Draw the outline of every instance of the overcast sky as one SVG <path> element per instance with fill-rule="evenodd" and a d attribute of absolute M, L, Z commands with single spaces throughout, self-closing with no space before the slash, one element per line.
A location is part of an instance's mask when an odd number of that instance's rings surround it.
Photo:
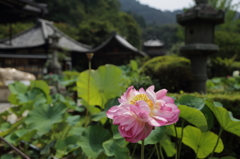
<path fill-rule="evenodd" d="M 140 3 L 149 5 L 151 7 L 162 10 L 168 10 L 172 11 L 178 9 L 183 9 L 184 7 L 188 7 L 194 5 L 192 4 L 196 4 L 192 1 L 194 0 L 138 0 Z M 240 1 L 240 0 L 233 0 L 233 2 L 234 4 Z M 237 10 L 240 11 L 240 8 Z"/>

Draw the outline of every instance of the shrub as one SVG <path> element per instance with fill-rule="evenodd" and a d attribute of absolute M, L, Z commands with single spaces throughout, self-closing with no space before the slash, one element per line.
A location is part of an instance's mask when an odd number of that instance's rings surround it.
<path fill-rule="evenodd" d="M 159 83 L 162 88 L 165 88 L 172 92 L 179 92 L 180 90 L 189 91 L 190 91 L 190 83 L 191 79 L 190 60 L 187 59 L 183 57 L 171 56 L 159 56 L 161 57 L 156 57 L 151 59 L 145 63 L 141 69 L 141 71 L 150 76 L 159 80 Z"/>
<path fill-rule="evenodd" d="M 216 57 L 211 59 L 211 63 L 209 64 L 210 70 L 210 72 L 208 72 L 208 76 L 211 78 L 214 77 L 218 77 L 232 75 L 232 72 L 236 70 L 239 70 L 240 68 L 240 62 L 236 61 L 235 62 L 236 57 L 230 58 L 226 58 Z"/>

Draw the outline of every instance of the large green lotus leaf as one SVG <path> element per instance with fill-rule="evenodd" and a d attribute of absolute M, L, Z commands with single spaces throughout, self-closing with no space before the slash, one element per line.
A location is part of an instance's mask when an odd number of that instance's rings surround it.
<path fill-rule="evenodd" d="M 104 150 L 102 144 L 104 142 L 110 138 L 111 136 L 110 132 L 102 127 L 103 126 L 91 126 L 87 128 L 83 131 L 83 132 L 79 139 L 77 144 L 80 146 L 86 155 L 92 158 L 97 158 L 100 153 Z"/>
<path fill-rule="evenodd" d="M 24 94 L 18 94 L 17 98 L 18 98 L 20 104 L 24 104 L 29 102 L 33 102 L 33 101 L 39 104 L 41 103 L 45 103 L 46 101 L 46 99 L 44 93 L 41 89 L 35 88 L 33 88 L 33 89 L 29 91 Z"/>
<path fill-rule="evenodd" d="M 197 155 L 198 158 L 206 158 L 213 150 L 216 144 L 218 137 L 217 135 L 212 132 L 208 131 L 209 132 L 201 132 L 201 130 L 195 127 L 191 126 L 186 126 L 184 129 L 183 140 L 182 140 L 185 145 L 187 145 L 192 148 Z M 220 153 L 223 149 L 224 147 L 221 138 L 220 139 L 217 146 L 215 150 L 215 152 Z"/>
<path fill-rule="evenodd" d="M 154 131 L 153 129 L 152 131 L 148 137 L 144 139 L 144 145 L 153 144 L 155 144 L 159 142 L 163 137 L 166 131 L 166 127 L 164 126 L 160 126 L 162 127 L 155 127 Z M 140 144 L 143 142 L 141 141 L 137 142 Z"/>
<path fill-rule="evenodd" d="M 175 132 L 175 128 L 173 124 L 169 125 L 167 125 L 166 128 L 166 134 L 176 137 L 177 134 L 177 139 L 178 138 L 181 138 L 182 131 L 182 127 L 176 127 L 176 131 Z M 176 132 L 177 130 L 177 133 Z"/>
<path fill-rule="evenodd" d="M 60 103 L 56 104 L 52 105 L 54 106 L 47 105 L 47 104 L 36 107 L 30 111 L 25 122 L 29 127 L 31 129 L 37 130 L 37 134 L 41 136 L 42 135 L 50 131 L 51 128 L 53 124 L 60 122 L 63 118 L 63 114 L 64 114 L 66 110 L 66 106 L 64 104 Z"/>
<path fill-rule="evenodd" d="M 45 81 L 41 80 L 37 80 L 35 81 L 31 81 L 31 83 L 30 87 L 33 88 L 37 88 L 43 91 L 45 95 L 45 99 L 46 98 L 48 103 L 51 103 L 50 90 L 48 85 Z"/>
<path fill-rule="evenodd" d="M 179 105 L 184 105 L 194 108 L 201 110 L 204 106 L 205 104 L 204 100 L 198 97 L 197 97 L 190 95 L 184 95 L 182 96 L 175 102 Z"/>
<path fill-rule="evenodd" d="M 166 153 L 167 156 L 170 157 L 174 156 L 176 153 L 175 144 L 171 142 L 171 140 L 169 136 L 165 134 L 161 140 L 161 142 L 160 140 L 161 145 Z"/>
<path fill-rule="evenodd" d="M 42 90 L 46 95 L 50 94 L 50 90 L 48 85 L 45 81 L 41 80 L 37 80 L 35 81 L 31 81 L 31 83 L 30 87 L 33 88 L 38 88 Z"/>
<path fill-rule="evenodd" d="M 103 147 L 105 151 L 105 154 L 108 156 L 115 156 L 115 159 L 125 159 L 129 158 L 129 151 L 127 147 L 121 147 L 116 143 L 114 139 L 109 139 L 111 140 L 106 141 L 103 143 Z"/>
<path fill-rule="evenodd" d="M 208 131 L 208 124 L 206 119 L 203 113 L 199 110 L 195 108 L 193 108 L 183 105 L 179 105 L 178 107 L 180 110 L 180 117 L 181 117 L 190 123 L 194 125 L 199 128 L 202 132 L 204 132 Z"/>
<path fill-rule="evenodd" d="M 237 119 L 233 117 L 231 112 L 226 110 L 224 107 L 222 107 L 221 103 L 215 102 L 210 101 L 212 100 L 205 100 L 206 104 L 211 110 L 214 114 L 219 123 L 223 129 L 236 135 L 240 137 L 240 120 Z"/>
<path fill-rule="evenodd" d="M 29 87 L 24 84 L 18 81 L 16 81 L 16 82 L 11 84 L 8 86 L 10 91 L 11 91 L 12 94 L 23 94 L 27 92 L 28 88 Z"/>
<path fill-rule="evenodd" d="M 212 126 L 213 128 L 214 122 L 214 116 L 211 110 L 205 105 L 203 108 L 202 110 L 201 108 L 201 111 L 204 115 L 207 121 L 208 125 L 208 131 L 211 130 Z"/>
<path fill-rule="evenodd" d="M 108 99 L 110 99 L 118 96 L 122 93 L 123 89 L 121 85 L 119 84 L 123 83 L 123 80 L 122 73 L 121 69 L 113 65 L 107 65 L 103 66 L 100 66 L 96 71 L 92 70 L 89 72 L 90 71 L 85 71 L 81 73 L 80 74 L 77 83 L 78 92 L 78 96 L 88 102 L 89 105 L 98 105 L 102 107 L 104 107 L 104 106 Z M 90 73 L 90 77 L 89 79 L 89 75 Z M 88 87 L 89 85 L 89 89 L 88 91 Z"/>

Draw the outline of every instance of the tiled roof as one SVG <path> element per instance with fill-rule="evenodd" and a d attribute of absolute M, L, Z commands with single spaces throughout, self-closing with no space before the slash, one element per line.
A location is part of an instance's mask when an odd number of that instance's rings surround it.
<path fill-rule="evenodd" d="M 82 52 L 88 52 L 91 48 L 90 46 L 80 43 L 74 40 L 65 34 L 63 33 L 53 25 L 53 22 L 41 19 L 38 19 L 38 20 L 35 26 L 18 34 L 14 35 L 10 40 L 9 38 L 0 40 L 0 50 L 12 49 L 31 48 L 32 48 L 45 45 L 51 45 L 52 41 L 50 37 L 52 36 L 55 31 L 60 37 L 58 44 L 58 47 L 65 50 L 69 51 Z"/>
<path fill-rule="evenodd" d="M 121 45 L 127 49 L 135 53 L 139 54 L 143 56 L 147 56 L 147 54 L 146 54 L 140 50 L 139 50 L 133 46 L 124 38 L 115 32 L 113 32 L 111 36 L 104 42 L 99 46 L 93 49 L 92 52 L 96 52 L 106 46 L 113 40 L 115 40 Z"/>

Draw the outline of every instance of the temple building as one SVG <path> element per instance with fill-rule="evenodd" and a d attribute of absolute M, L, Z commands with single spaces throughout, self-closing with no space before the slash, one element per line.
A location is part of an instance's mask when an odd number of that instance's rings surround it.
<path fill-rule="evenodd" d="M 89 51 L 92 53 L 94 53 L 94 55 L 92 59 L 92 68 L 95 69 L 102 65 L 107 64 L 121 65 L 128 64 L 131 59 L 133 59 L 138 56 L 141 57 L 147 56 L 148 55 L 131 45 L 126 39 L 115 32 L 113 32 L 106 41 L 105 41 L 99 46 Z M 84 69 L 88 68 L 88 61 L 84 60 L 84 58 L 82 54 L 76 53 L 72 53 L 72 62 L 73 66 L 77 66 L 78 64 L 82 64 L 80 69 Z"/>
<path fill-rule="evenodd" d="M 163 50 L 164 46 L 164 42 L 163 44 L 160 40 L 156 39 L 153 39 L 149 40 L 143 43 L 145 44 L 143 44 L 144 48 L 143 48 L 147 55 L 151 57 L 153 57 L 165 55 L 165 52 Z"/>
<path fill-rule="evenodd" d="M 13 38 L 0 39 L 0 67 L 13 67 L 19 70 L 32 73 L 37 76 L 41 76 L 44 72 L 44 68 L 46 68 L 47 60 L 51 59 L 51 55 L 53 51 L 52 48 L 52 35 L 57 33 L 59 37 L 58 44 L 58 50 L 62 52 L 66 52 L 70 53 L 72 52 L 85 53 L 89 52 L 91 47 L 87 45 L 78 42 L 69 37 L 63 33 L 54 26 L 52 22 L 42 19 L 38 19 L 36 25 L 31 28 L 11 37 Z"/>

